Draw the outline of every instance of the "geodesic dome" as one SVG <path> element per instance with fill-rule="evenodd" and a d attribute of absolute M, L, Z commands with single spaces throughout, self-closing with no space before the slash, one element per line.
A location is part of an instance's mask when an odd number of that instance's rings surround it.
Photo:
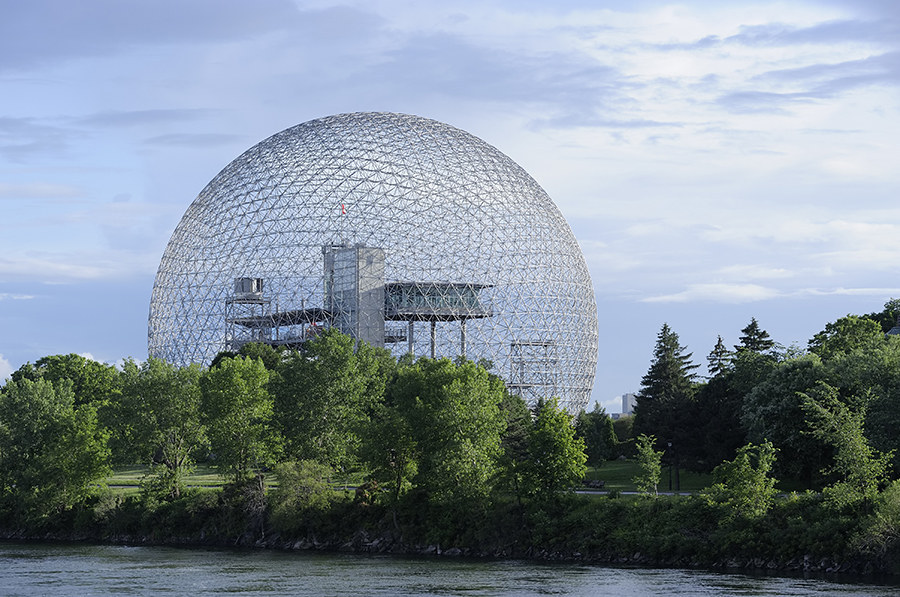
<path fill-rule="evenodd" d="M 190 205 L 166 247 L 154 284 L 149 315 L 149 355 L 180 365 L 210 362 L 217 353 L 251 340 L 292 346 L 331 326 L 400 355 L 487 359 L 509 387 L 532 403 L 541 397 L 558 396 L 571 413 L 587 405 L 596 370 L 598 331 L 593 289 L 583 256 L 567 223 L 545 191 L 515 162 L 477 137 L 432 119 L 389 113 L 353 113 L 322 118 L 291 127 L 255 145 L 224 168 Z"/>

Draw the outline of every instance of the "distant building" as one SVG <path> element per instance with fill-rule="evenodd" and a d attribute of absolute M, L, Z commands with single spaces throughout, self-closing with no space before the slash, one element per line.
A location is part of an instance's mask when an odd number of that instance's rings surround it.
<path fill-rule="evenodd" d="M 624 417 L 632 416 L 634 413 L 634 409 L 636 402 L 636 395 L 633 393 L 626 393 L 620 397 L 622 402 L 621 413 L 611 413 L 610 416 L 614 421 Z"/>
<path fill-rule="evenodd" d="M 896 335 L 900 335 L 900 315 L 898 315 L 897 320 L 894 326 L 887 333 L 886 331 L 886 336 Z"/>

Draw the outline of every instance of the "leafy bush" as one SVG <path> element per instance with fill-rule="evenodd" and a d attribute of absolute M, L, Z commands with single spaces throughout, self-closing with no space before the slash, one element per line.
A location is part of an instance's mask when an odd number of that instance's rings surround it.
<path fill-rule="evenodd" d="M 315 519 L 328 509 L 335 497 L 335 493 L 330 484 L 330 479 L 334 471 L 327 465 L 310 460 L 302 460 L 297 462 L 288 462 L 278 465 L 275 470 L 279 482 L 277 487 L 271 493 L 270 503 L 271 509 L 271 523 L 276 530 L 287 533 L 297 533 L 309 526 Z"/>
<path fill-rule="evenodd" d="M 774 487 L 776 480 L 768 475 L 775 461 L 775 447 L 767 441 L 758 446 L 749 444 L 739 449 L 734 460 L 724 462 L 715 468 L 713 473 L 717 482 L 702 493 L 709 504 L 723 508 L 726 521 L 736 518 L 758 518 L 764 515 L 773 504 L 776 492 Z"/>

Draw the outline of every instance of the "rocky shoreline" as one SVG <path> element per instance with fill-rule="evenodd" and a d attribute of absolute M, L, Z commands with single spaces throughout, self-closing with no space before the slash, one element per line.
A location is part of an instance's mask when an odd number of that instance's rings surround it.
<path fill-rule="evenodd" d="M 10 541 L 91 543 L 113 545 L 263 549 L 286 551 L 306 551 L 371 555 L 390 555 L 404 557 L 427 557 L 501 560 L 508 559 L 544 562 L 578 563 L 630 567 L 703 569 L 727 572 L 845 575 L 853 577 L 867 577 L 876 576 L 900 579 L 880 561 L 861 558 L 842 560 L 805 554 L 785 560 L 765 558 L 729 558 L 707 561 L 699 557 L 682 557 L 658 558 L 639 553 L 626 555 L 598 552 L 592 553 L 534 548 L 500 547 L 488 550 L 463 547 L 443 547 L 437 544 L 419 545 L 405 542 L 402 537 L 389 532 L 378 534 L 359 531 L 348 540 L 327 539 L 321 540 L 314 536 L 288 539 L 273 535 L 260 538 L 247 535 L 235 538 L 201 536 L 156 538 L 148 536 L 114 535 L 101 537 L 88 533 L 60 533 L 32 534 L 21 531 L 0 530 L 0 539 Z"/>

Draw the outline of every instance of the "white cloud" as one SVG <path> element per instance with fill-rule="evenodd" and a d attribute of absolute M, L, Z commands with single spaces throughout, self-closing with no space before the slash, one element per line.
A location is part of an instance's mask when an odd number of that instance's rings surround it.
<path fill-rule="evenodd" d="M 67 198 L 80 196 L 83 192 L 75 186 L 69 185 L 46 183 L 10 184 L 4 184 L 0 183 L 0 199 L 30 199 L 53 198 Z"/>
<path fill-rule="evenodd" d="M 100 255 L 92 252 L 74 250 L 68 254 L 58 253 L 34 255 L 8 254 L 0 258 L 0 275 L 16 278 L 20 280 L 38 280 L 45 283 L 63 283 L 74 280 L 91 280 L 130 277 L 136 275 L 153 275 L 158 265 L 159 255 L 137 254 L 122 251 Z M 21 299 L 34 298 L 29 295 L 10 295 L 4 298 Z"/>
<path fill-rule="evenodd" d="M 746 263 L 739 265 L 730 265 L 719 269 L 718 274 L 722 277 L 735 280 L 784 279 L 793 277 L 794 273 L 787 269 L 758 264 L 747 265 Z"/>
<path fill-rule="evenodd" d="M 865 297 L 869 296 L 878 298 L 891 297 L 900 297 L 900 288 L 878 287 L 844 288 L 797 288 L 781 290 L 753 284 L 734 284 L 714 283 L 712 284 L 694 284 L 680 292 L 641 299 L 644 303 L 701 303 L 742 304 L 782 298 L 800 298 L 814 296 L 844 296 Z"/>
<path fill-rule="evenodd" d="M 817 296 L 869 296 L 882 298 L 885 297 L 895 297 L 900 298 L 900 288 L 882 288 L 875 287 L 871 288 L 845 288 L 823 289 L 805 289 L 798 294 L 805 294 Z"/>
<path fill-rule="evenodd" d="M 656 303 L 713 302 L 735 304 L 754 302 L 772 299 L 782 295 L 778 290 L 754 284 L 735 284 L 711 283 L 709 284 L 695 284 L 680 292 L 672 294 L 644 298 L 641 302 Z"/>
<path fill-rule="evenodd" d="M 598 404 L 604 409 L 607 414 L 612 413 L 622 413 L 622 396 L 615 396 L 607 399 L 596 399 L 589 403 L 584 409 L 589 412 L 593 410 L 596 404 Z"/>
<path fill-rule="evenodd" d="M 14 371 L 9 361 L 0 353 L 0 382 L 5 382 L 10 376 L 13 371 Z"/>

